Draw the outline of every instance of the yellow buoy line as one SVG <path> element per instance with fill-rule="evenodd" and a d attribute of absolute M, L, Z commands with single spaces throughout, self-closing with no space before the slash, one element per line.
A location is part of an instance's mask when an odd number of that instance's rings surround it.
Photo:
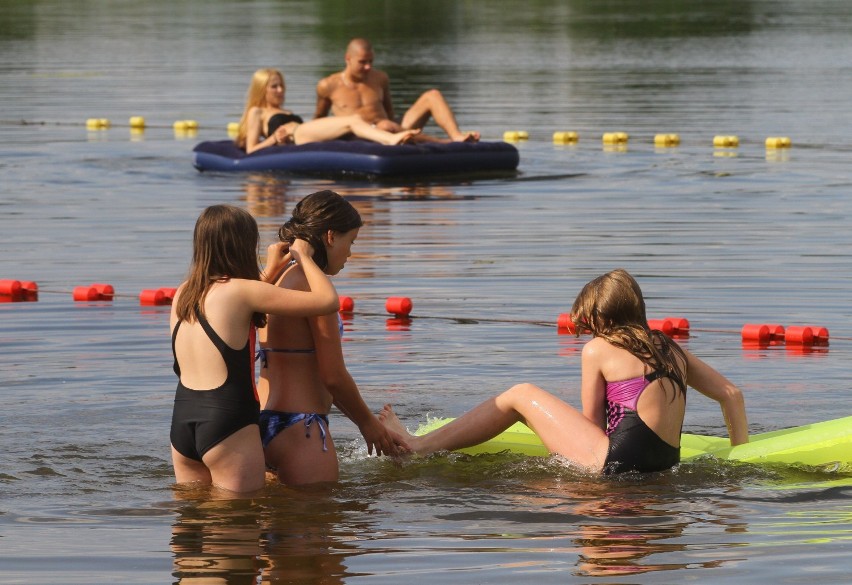
<path fill-rule="evenodd" d="M 680 146 L 681 140 L 680 135 L 675 133 L 660 133 L 653 136 L 653 146 L 660 148 L 668 148 Z M 627 132 L 607 132 L 602 134 L 600 140 L 604 146 L 626 146 L 631 138 Z M 552 143 L 558 145 L 571 145 L 578 144 L 580 140 L 580 134 L 575 131 L 555 131 L 552 135 Z M 717 135 L 713 137 L 712 144 L 715 148 L 721 148 L 734 149 L 740 147 L 740 138 L 735 135 Z M 791 138 L 772 136 L 765 139 L 764 144 L 767 149 L 776 149 L 791 148 L 792 144 Z M 526 131 L 511 130 L 503 133 L 503 141 L 513 143 L 529 140 L 530 136 Z"/>
<path fill-rule="evenodd" d="M 199 130 L 200 124 L 195 120 L 175 120 L 171 126 L 161 125 L 149 125 L 143 116 L 131 116 L 128 121 L 127 127 L 133 130 L 144 130 L 147 128 L 166 128 L 170 127 L 175 130 L 184 131 Z M 110 129 L 113 125 L 109 119 L 105 118 L 88 118 L 85 124 L 87 129 L 93 131 Z"/>
<path fill-rule="evenodd" d="M 177 133 L 196 133 L 201 126 L 195 119 L 175 120 L 171 125 L 159 124 L 149 124 L 143 116 L 131 116 L 126 125 L 114 125 L 109 118 L 89 118 L 84 122 L 88 131 L 102 131 L 117 127 L 127 127 L 137 133 L 149 128 L 171 128 Z M 631 138 L 627 132 L 604 132 L 599 139 L 604 146 L 624 148 Z M 653 145 L 658 148 L 673 148 L 681 145 L 680 135 L 675 133 L 660 133 L 653 136 Z M 554 131 L 551 136 L 554 145 L 577 145 L 580 141 L 580 133 L 576 131 Z M 711 141 L 714 148 L 735 149 L 740 146 L 740 138 L 735 135 L 715 135 Z M 764 144 L 767 150 L 792 148 L 792 138 L 781 136 L 770 136 L 765 139 Z M 530 140 L 530 132 L 522 130 L 508 130 L 503 133 L 503 141 L 513 143 L 523 142 Z M 0 120 L 0 125 L 47 125 L 50 123 L 24 120 Z M 236 136 L 239 126 L 239 122 L 230 122 L 225 126 L 229 136 Z M 79 123 L 69 123 L 57 122 L 52 125 L 79 125 Z"/>

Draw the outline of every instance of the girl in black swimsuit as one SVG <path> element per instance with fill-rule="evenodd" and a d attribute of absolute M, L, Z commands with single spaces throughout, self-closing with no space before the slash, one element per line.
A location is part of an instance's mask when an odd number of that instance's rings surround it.
<path fill-rule="evenodd" d="M 254 389 L 253 355 L 254 328 L 265 324 L 267 314 L 302 316 L 324 314 L 337 309 L 339 301 L 333 285 L 312 259 L 313 249 L 305 240 L 269 245 L 267 264 L 269 274 L 277 274 L 291 259 L 296 261 L 310 281 L 310 291 L 284 290 L 262 280 L 257 260 L 258 228 L 253 217 L 244 210 L 226 205 L 215 205 L 203 211 L 195 226 L 192 262 L 187 279 L 178 289 L 173 302 L 170 320 L 175 372 L 179 376 L 171 429 L 172 457 L 176 481 L 209 484 L 236 492 L 254 491 L 262 487 L 265 480 L 265 468 L 258 424 L 258 404 Z"/>

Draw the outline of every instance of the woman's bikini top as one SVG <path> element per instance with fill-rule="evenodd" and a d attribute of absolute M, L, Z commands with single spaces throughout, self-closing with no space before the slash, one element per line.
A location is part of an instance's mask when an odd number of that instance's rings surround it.
<path fill-rule="evenodd" d="M 258 348 L 258 349 L 255 355 L 255 360 L 260 360 L 262 369 L 268 367 L 268 353 L 274 353 L 299 354 L 313 354 L 317 352 L 315 348 L 296 349 L 284 348 Z M 343 320 L 338 312 L 338 325 L 341 338 L 344 332 Z"/>
<path fill-rule="evenodd" d="M 302 124 L 303 120 L 300 116 L 290 113 L 277 113 L 271 116 L 267 124 L 267 136 L 272 136 L 279 127 L 294 122 L 298 124 Z M 292 142 L 292 133 L 288 138 L 288 142 Z"/>

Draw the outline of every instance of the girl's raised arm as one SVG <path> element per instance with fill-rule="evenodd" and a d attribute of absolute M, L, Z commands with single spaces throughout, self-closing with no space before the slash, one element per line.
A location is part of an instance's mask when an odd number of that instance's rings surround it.
<path fill-rule="evenodd" d="M 311 291 L 298 291 L 282 288 L 266 282 L 249 281 L 250 293 L 249 303 L 253 311 L 286 316 L 311 316 L 329 314 L 337 311 L 339 307 L 339 299 L 335 288 L 330 280 L 312 259 L 312 247 L 304 240 L 297 240 L 289 247 L 289 254 L 301 265 Z M 280 264 L 266 267 L 269 272 L 280 271 Z"/>

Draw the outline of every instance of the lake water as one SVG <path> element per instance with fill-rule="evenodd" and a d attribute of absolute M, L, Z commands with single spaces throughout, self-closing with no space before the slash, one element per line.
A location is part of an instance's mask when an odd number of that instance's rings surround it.
<path fill-rule="evenodd" d="M 356 300 L 356 313 L 347 319 L 344 350 L 351 371 L 372 408 L 390 401 L 412 430 L 431 416 L 453 416 L 518 381 L 533 381 L 579 406 L 579 353 L 583 340 L 557 334 L 554 323 L 588 279 L 618 266 L 635 273 L 646 294 L 650 317 L 684 316 L 693 326 L 685 345 L 738 383 L 746 393 L 751 432 L 771 430 L 850 414 L 852 243 L 850 234 L 852 5 L 842 0 L 687 3 L 610 1 L 456 2 L 127 2 L 4 1 L 0 7 L 0 276 L 39 284 L 38 303 L 0 303 L 0 582 L 36 584 L 209 582 L 384 583 L 846 583 L 851 572 L 852 504 L 849 496 L 848 471 L 694 462 L 660 478 L 617 481 L 583 477 L 554 461 L 513 456 L 445 456 L 397 464 L 368 456 L 356 428 L 337 412 L 331 422 L 343 461 L 340 484 L 319 490 L 272 486 L 257 499 L 215 499 L 203 490 L 174 490 L 167 435 L 174 390 L 166 307 L 140 307 L 139 291 L 178 284 L 187 270 L 194 219 L 207 204 L 243 205 L 259 220 L 266 245 L 301 197 L 332 187 L 354 201 L 366 222 L 337 289 Z M 199 141 L 225 138 L 227 123 L 238 120 L 250 75 L 258 66 L 279 66 L 287 75 L 289 108 L 310 116 L 315 80 L 341 67 L 344 45 L 354 34 L 371 37 L 400 112 L 424 89 L 441 87 L 463 126 L 498 141 L 506 130 L 528 130 L 517 177 L 469 180 L 368 182 L 280 175 L 196 173 L 190 149 Z M 830 328 L 831 346 L 804 351 L 784 346 L 744 349 L 738 332 L 744 323 L 814 324 Z M 725 433 L 716 404 L 692 392 L 685 430 L 705 434 Z M 115 302 L 73 303 L 70 290 L 97 281 L 116 286 Z M 405 326 L 388 320 L 383 301 L 394 294 L 411 297 L 416 318 Z M 603 149 L 603 132 L 629 132 L 627 149 Z M 580 132 L 577 146 L 554 146 L 550 136 L 556 129 Z M 767 136 L 790 136 L 794 147 L 774 153 L 763 146 Z M 678 132 L 680 148 L 656 149 L 653 134 Z M 738 135 L 739 149 L 714 149 L 714 135 Z M 172 122 L 198 120 L 198 134 L 175 134 Z M 129 116 L 144 116 L 149 126 L 142 134 L 129 131 Z M 85 120 L 110 118 L 110 130 L 87 131 Z"/>

